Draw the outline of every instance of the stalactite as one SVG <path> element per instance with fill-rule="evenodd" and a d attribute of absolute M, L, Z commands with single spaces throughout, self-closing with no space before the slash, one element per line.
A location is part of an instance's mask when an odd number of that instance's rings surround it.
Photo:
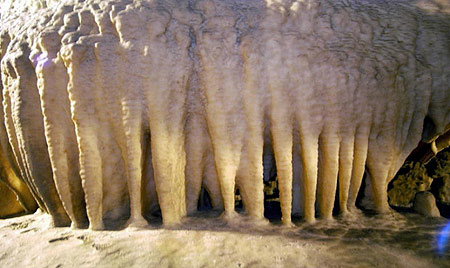
<path fill-rule="evenodd" d="M 186 91 L 191 67 L 188 56 L 189 38 L 186 27 L 169 26 L 167 29 L 161 28 L 156 23 L 150 26 L 148 40 L 153 43 L 144 59 L 148 76 L 145 81 L 144 95 L 148 110 L 147 116 L 150 128 L 152 157 L 155 183 L 164 224 L 177 224 L 186 213 L 186 203 L 185 180 L 184 176 L 186 161 L 183 127 L 186 113 L 185 104 L 187 95 Z M 174 40 L 163 34 L 165 30 L 171 33 L 170 35 Z M 170 73 L 159 71 L 159 69 L 172 71 Z"/>
<path fill-rule="evenodd" d="M 351 183 L 352 170 L 354 157 L 353 147 L 354 143 L 354 136 L 346 137 L 341 141 L 339 147 L 339 163 L 338 172 L 339 194 L 339 203 L 340 213 L 344 215 L 348 213 L 348 205 Z"/>
<path fill-rule="evenodd" d="M 95 82 L 90 74 L 95 72 L 93 66 L 90 62 L 94 61 L 93 49 L 81 44 L 76 44 L 67 49 L 69 54 L 64 55 L 64 62 L 67 67 L 69 76 L 69 80 L 67 89 L 69 93 L 69 98 L 71 102 L 71 111 L 72 117 L 75 127 L 79 152 L 80 174 L 85 197 L 87 215 L 89 220 L 89 228 L 95 230 L 104 229 L 102 202 L 103 196 L 102 161 L 99 148 L 99 144 L 97 131 L 100 125 L 95 115 L 95 105 L 92 94 L 86 91 L 95 88 Z"/>
<path fill-rule="evenodd" d="M 21 157 L 25 172 L 36 187 L 36 193 L 42 201 L 47 211 L 52 215 L 55 226 L 61 226 L 70 222 L 59 198 L 53 181 L 50 163 L 44 133 L 44 126 L 40 109 L 40 102 L 36 82 L 36 78 L 32 63 L 28 57 L 30 52 L 29 48 L 24 44 L 20 44 L 18 48 L 20 54 L 10 62 L 11 66 L 14 70 L 16 76 L 16 80 L 8 89 L 11 100 L 11 115 L 17 137 L 18 151 L 17 155 Z"/>
<path fill-rule="evenodd" d="M 368 129 L 361 126 L 356 131 L 353 149 L 353 153 L 354 157 L 351 176 L 350 188 L 348 206 L 350 209 L 354 209 L 359 190 L 362 182 L 365 170 L 365 165 L 367 156 L 368 144 Z"/>
<path fill-rule="evenodd" d="M 72 222 L 73 228 L 84 226 L 86 219 L 86 214 L 84 208 L 84 196 L 79 175 L 78 154 L 75 132 L 70 113 L 70 105 L 68 100 L 67 87 L 68 80 L 67 71 L 60 58 L 57 54 L 60 48 L 60 37 L 55 33 L 43 33 L 40 37 L 39 43 L 43 52 L 36 51 L 35 60 L 37 79 L 45 128 L 45 133 L 50 160 L 52 165 L 53 177 L 58 194 L 67 213 Z"/>
<path fill-rule="evenodd" d="M 198 40 L 198 50 L 200 58 L 200 64 L 203 72 L 200 76 L 201 86 L 206 98 L 206 112 L 207 124 L 212 144 L 218 179 L 224 204 L 225 216 L 231 218 L 235 215 L 235 193 L 236 177 L 241 159 L 241 151 L 243 147 L 243 135 L 245 127 L 245 118 L 242 114 L 242 103 L 240 91 L 242 90 L 240 59 L 235 53 L 234 44 L 235 38 L 224 36 L 224 30 L 232 26 L 234 22 L 224 18 L 223 23 L 227 26 L 222 29 L 217 29 L 217 32 L 205 32 Z M 228 51 L 232 54 L 231 58 L 227 52 Z"/>
<path fill-rule="evenodd" d="M 308 134 L 303 134 L 303 132 L 300 136 L 300 141 L 302 145 L 301 153 L 303 172 L 302 179 L 303 177 L 303 190 L 304 196 L 303 200 L 304 206 L 304 217 L 306 221 L 311 223 L 315 222 L 315 212 L 316 190 L 317 185 L 318 153 L 318 136 L 312 136 L 312 137 Z"/>
<path fill-rule="evenodd" d="M 48 211 L 41 198 L 38 194 L 36 186 L 29 176 L 29 174 L 26 169 L 21 155 L 19 149 L 18 138 L 16 134 L 16 129 L 13 121 L 12 114 L 12 110 L 11 95 L 12 93 L 10 88 L 13 82 L 13 78 L 16 77 L 15 71 L 12 66 L 8 61 L 4 60 L 3 62 L 4 64 L 2 70 L 4 78 L 3 83 L 4 87 L 3 92 L 3 99 L 4 119 L 7 136 L 10 145 L 12 150 L 12 161 L 16 162 L 18 166 L 20 172 L 20 176 L 27 184 L 36 201 L 39 205 L 39 207 L 45 211 Z"/>
<path fill-rule="evenodd" d="M 339 164 L 339 139 L 332 134 L 323 132 L 319 139 L 319 147 L 320 153 L 318 182 L 317 186 L 318 192 L 318 206 L 321 218 L 326 219 L 331 219 L 334 205 L 337 181 Z"/>

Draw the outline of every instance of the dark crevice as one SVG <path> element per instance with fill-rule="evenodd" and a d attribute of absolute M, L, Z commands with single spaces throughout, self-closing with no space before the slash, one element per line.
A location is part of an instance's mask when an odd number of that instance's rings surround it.
<path fill-rule="evenodd" d="M 242 199 L 242 195 L 241 197 L 240 191 L 238 187 L 236 187 L 235 194 L 235 210 L 239 212 L 240 212 L 244 209 L 244 205 Z"/>
<path fill-rule="evenodd" d="M 333 209 L 333 213 L 332 211 L 333 216 L 338 216 L 341 210 L 339 200 L 340 199 L 339 194 L 340 187 L 339 182 L 339 180 L 337 180 L 336 186 L 335 199 Z"/>
<path fill-rule="evenodd" d="M 436 126 L 431 118 L 427 115 L 428 116 L 425 116 L 423 128 L 422 137 L 422 141 L 427 143 L 431 141 L 434 137 L 436 134 Z"/>
<path fill-rule="evenodd" d="M 263 162 L 263 168 L 264 172 L 263 176 L 264 190 L 264 216 L 271 221 L 281 221 L 281 208 L 279 196 L 279 190 L 277 174 L 276 163 L 274 157 L 273 148 L 270 146 L 264 145 Z"/>
<path fill-rule="evenodd" d="M 212 203 L 210 195 L 207 190 L 203 187 L 202 186 L 200 193 L 197 206 L 197 210 L 200 211 L 209 211 L 213 209 Z"/>
<path fill-rule="evenodd" d="M 366 182 L 367 176 L 366 171 L 363 176 L 363 178 L 358 192 L 355 204 L 358 209 L 364 210 L 364 207 L 362 206 L 362 202 L 364 198 L 364 193 L 366 186 Z"/>

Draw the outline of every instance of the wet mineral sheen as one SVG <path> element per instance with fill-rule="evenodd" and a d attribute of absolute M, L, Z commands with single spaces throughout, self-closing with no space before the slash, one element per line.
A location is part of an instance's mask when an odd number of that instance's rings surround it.
<path fill-rule="evenodd" d="M 202 187 L 209 194 L 213 208 L 223 211 L 224 219 L 235 219 L 235 190 L 239 189 L 246 215 L 256 221 L 264 219 L 263 171 L 276 167 L 283 224 L 290 225 L 293 213 L 310 222 L 331 218 L 337 194 L 340 213 L 344 215 L 353 210 L 364 172 L 371 186 L 373 208 L 379 212 L 388 212 L 387 185 L 408 155 L 420 141 L 432 142 L 450 127 L 450 9 L 447 1 L 422 1 L 240 0 L 142 1 L 21 1 L 1 0 L 1 81 L 0 138 L 2 165 L 13 171 L 10 176 L 25 183 L 39 206 L 51 215 L 55 225 L 103 229 L 105 221 L 129 217 L 128 226 L 147 226 L 143 215 L 149 215 L 160 207 L 164 225 L 178 224 L 185 215 L 195 213 Z"/>

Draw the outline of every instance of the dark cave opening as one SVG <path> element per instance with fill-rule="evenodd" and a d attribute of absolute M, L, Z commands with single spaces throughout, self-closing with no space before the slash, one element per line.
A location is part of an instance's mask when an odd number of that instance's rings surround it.
<path fill-rule="evenodd" d="M 415 150 L 409 156 L 402 167 L 388 185 L 388 194 L 390 206 L 395 210 L 401 212 L 409 212 L 416 213 L 413 207 L 414 199 L 418 193 L 429 192 L 434 196 L 436 205 L 442 217 L 450 218 L 450 146 L 435 154 L 431 151 L 431 145 L 421 142 Z M 399 195 L 409 197 L 402 200 L 398 200 Z"/>
<path fill-rule="evenodd" d="M 206 187 L 202 187 L 201 189 L 199 198 L 197 206 L 197 210 L 200 211 L 205 211 L 212 210 L 213 208 L 211 198 L 208 192 L 205 188 Z"/>

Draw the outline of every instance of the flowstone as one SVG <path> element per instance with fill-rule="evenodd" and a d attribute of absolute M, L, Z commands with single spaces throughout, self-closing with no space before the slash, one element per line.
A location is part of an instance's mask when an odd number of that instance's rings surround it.
<path fill-rule="evenodd" d="M 0 165 L 9 169 L 5 181 L 15 181 L 26 184 L 40 208 L 51 215 L 55 226 L 89 227 L 94 230 L 105 229 L 105 222 L 127 220 L 129 228 L 147 226 L 146 220 L 159 208 L 164 226 L 179 225 L 185 217 L 196 213 L 202 189 L 207 192 L 213 209 L 223 212 L 223 220 L 240 219 L 235 209 L 236 188 L 242 201 L 243 213 L 256 222 L 265 220 L 264 174 L 276 170 L 281 220 L 287 226 L 292 225 L 291 215 L 296 214 L 309 223 L 315 222 L 317 216 L 325 220 L 332 219 L 335 206 L 343 216 L 353 211 L 364 174 L 370 179 L 373 208 L 380 213 L 389 212 L 387 186 L 419 141 L 430 143 L 450 129 L 450 6 L 435 1 L 277 0 L 47 0 L 0 0 L 1 99 L 0 104 Z M 429 189 L 429 178 L 424 177 L 418 185 L 406 178 L 391 195 L 396 205 L 409 204 L 416 191 Z"/>

